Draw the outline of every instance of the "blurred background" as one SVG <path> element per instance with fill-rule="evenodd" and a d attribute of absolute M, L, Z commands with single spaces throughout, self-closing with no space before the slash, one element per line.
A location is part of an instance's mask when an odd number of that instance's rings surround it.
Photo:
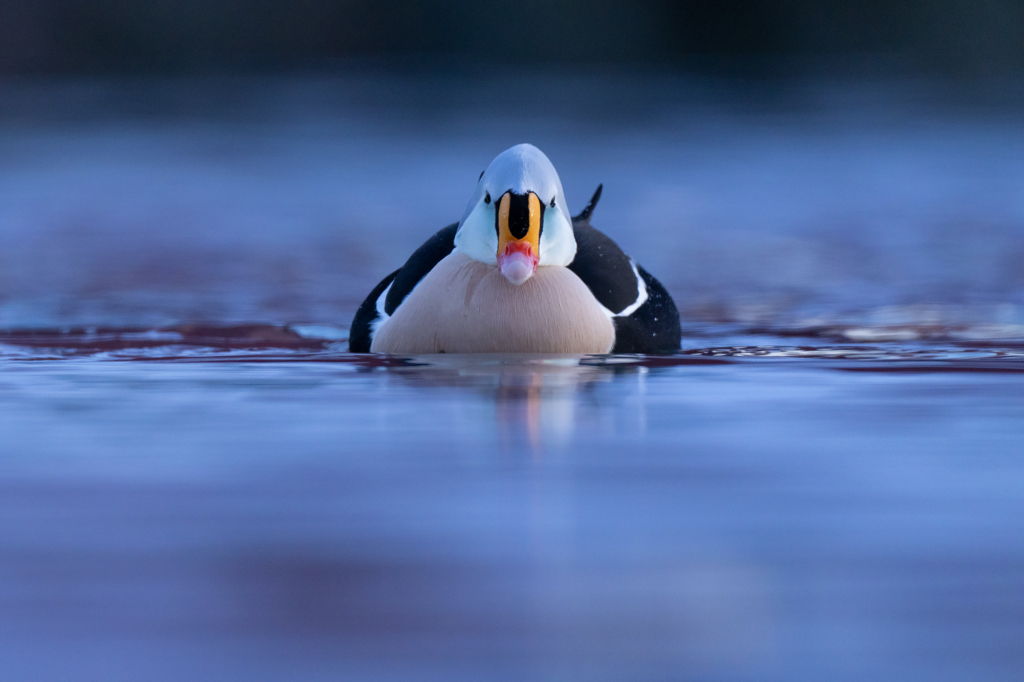
<path fill-rule="evenodd" d="M 594 221 L 667 284 L 688 320 L 790 328 L 823 324 L 1020 325 L 1024 251 L 1024 5 L 1017 2 L 847 2 L 761 1 L 476 3 L 451 0 L 184 2 L 96 0 L 3 0 L 0 9 L 0 320 L 3 326 L 167 324 L 189 320 L 347 323 L 363 295 L 431 233 L 459 217 L 478 173 L 500 150 L 527 140 L 546 150 L 560 172 L 572 210 L 580 210 L 599 182 L 607 191 Z"/>
<path fill-rule="evenodd" d="M 488 63 L 667 66 L 694 72 L 734 71 L 763 74 L 789 70 L 841 66 L 878 72 L 891 69 L 973 78 L 1020 73 L 1024 65 L 1024 48 L 1019 39 L 1024 22 L 1024 8 L 1012 0 L 879 2 L 875 1 L 819 3 L 808 0 L 715 0 L 612 2 L 471 2 L 463 0 L 384 0 L 374 3 L 319 0 L 188 1 L 66 0 L 4 0 L 1 66 L 8 74 L 164 74 L 345 68 L 351 58 L 462 59 Z"/>

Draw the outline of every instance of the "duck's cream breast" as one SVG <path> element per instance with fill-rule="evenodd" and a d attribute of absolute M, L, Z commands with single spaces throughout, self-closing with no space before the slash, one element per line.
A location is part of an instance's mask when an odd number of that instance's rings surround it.
<path fill-rule="evenodd" d="M 440 261 L 416 286 L 388 319 L 377 329 L 370 352 L 410 354 L 437 353 L 553 353 L 579 354 L 610 352 L 615 340 L 615 331 L 611 319 L 583 282 L 569 269 L 559 266 L 541 266 L 529 280 L 518 286 L 509 282 L 495 266 L 479 262 L 456 250 Z"/>

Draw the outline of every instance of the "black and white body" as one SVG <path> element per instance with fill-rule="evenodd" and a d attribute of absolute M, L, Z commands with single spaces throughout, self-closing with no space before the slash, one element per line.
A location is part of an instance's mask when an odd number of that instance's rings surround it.
<path fill-rule="evenodd" d="M 662 285 L 629 257 L 609 238 L 590 225 L 590 217 L 602 191 L 600 186 L 589 204 L 576 218 L 570 218 L 559 176 L 546 156 L 534 146 L 522 143 L 500 154 L 483 173 L 461 221 L 437 232 L 400 267 L 376 286 L 357 311 L 350 332 L 350 352 L 413 354 L 442 353 L 541 353 L 552 354 L 667 353 L 680 348 L 680 324 L 675 304 Z"/>

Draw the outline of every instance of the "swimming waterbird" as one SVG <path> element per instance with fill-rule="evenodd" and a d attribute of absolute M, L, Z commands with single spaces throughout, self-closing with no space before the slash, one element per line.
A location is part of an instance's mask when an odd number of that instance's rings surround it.
<path fill-rule="evenodd" d="M 350 329 L 350 351 L 409 354 L 444 353 L 552 353 L 583 354 L 672 352 L 680 348 L 680 325 L 676 306 L 664 287 L 617 246 L 615 242 L 589 224 L 602 190 L 600 185 L 585 210 L 571 219 L 559 177 L 546 155 L 531 144 L 519 144 L 498 155 L 481 175 L 461 221 L 441 229 L 412 254 L 403 266 L 379 282 L 359 308 Z"/>

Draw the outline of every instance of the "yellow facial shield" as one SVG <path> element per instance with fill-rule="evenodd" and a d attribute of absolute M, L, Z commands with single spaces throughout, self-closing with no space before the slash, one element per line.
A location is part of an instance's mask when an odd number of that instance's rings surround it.
<path fill-rule="evenodd" d="M 496 227 L 498 235 L 497 261 L 503 275 L 512 283 L 518 285 L 524 283 L 535 271 L 540 258 L 540 236 L 543 220 L 543 204 L 535 193 L 517 194 L 507 191 L 498 202 Z"/>

